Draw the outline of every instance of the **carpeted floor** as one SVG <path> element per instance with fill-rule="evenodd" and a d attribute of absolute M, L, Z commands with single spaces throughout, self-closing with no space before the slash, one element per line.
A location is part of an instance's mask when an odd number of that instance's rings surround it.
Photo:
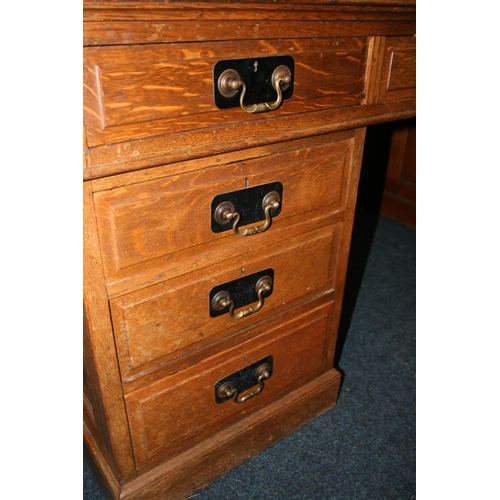
<path fill-rule="evenodd" d="M 416 276 L 415 272 L 416 250 L 416 232 L 391 220 L 358 209 L 355 225 L 336 364 L 344 375 L 338 403 L 335 407 L 263 452 L 226 474 L 192 496 L 197 500 L 363 500 L 412 500 L 416 498 Z M 84 500 L 100 500 L 104 498 L 88 467 L 84 461 Z"/>

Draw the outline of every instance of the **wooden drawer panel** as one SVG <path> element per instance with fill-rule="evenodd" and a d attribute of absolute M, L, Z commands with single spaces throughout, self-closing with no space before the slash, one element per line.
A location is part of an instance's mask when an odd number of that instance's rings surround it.
<path fill-rule="evenodd" d="M 326 370 L 326 350 L 333 302 L 329 302 L 309 312 L 294 311 L 294 315 L 284 316 L 274 323 L 274 327 L 261 327 L 264 333 L 230 350 L 209 358 L 194 366 L 127 395 L 126 400 L 136 463 L 138 469 L 158 457 L 167 458 L 203 441 L 211 436 L 313 379 Z M 214 387 L 217 381 L 266 357 L 273 356 L 273 373 L 260 394 L 242 404 L 236 404 L 231 399 L 219 405 L 215 403 Z"/>
<path fill-rule="evenodd" d="M 264 252 L 259 249 L 199 271 L 178 277 L 110 301 L 111 310 L 122 377 L 126 378 L 197 348 L 270 316 L 312 296 L 332 290 L 340 227 L 339 223 L 290 239 L 284 244 L 269 245 Z M 226 314 L 216 317 L 209 317 L 209 293 L 212 288 L 270 268 L 274 270 L 273 292 L 258 312 L 238 320 Z"/>
<path fill-rule="evenodd" d="M 284 55 L 291 55 L 295 62 L 294 95 L 282 105 L 281 109 L 273 111 L 271 116 L 359 104 L 363 96 L 367 39 L 359 37 L 342 37 L 301 40 L 294 39 L 232 42 L 189 43 L 84 48 L 84 113 L 89 147 L 171 133 L 258 119 L 260 115 L 250 115 L 239 109 L 221 110 L 214 106 L 212 71 L 216 63 L 221 60 Z"/>
<path fill-rule="evenodd" d="M 379 101 L 383 102 L 414 98 L 416 97 L 416 37 L 405 36 L 407 37 L 386 37 L 385 44 L 384 58 L 382 65 L 382 73 L 381 82 L 379 90 Z"/>
<path fill-rule="evenodd" d="M 342 207 L 345 197 L 346 170 L 352 147 L 351 141 L 345 141 L 322 144 L 297 150 L 287 151 L 267 157 L 223 165 L 181 175 L 166 177 L 95 193 L 94 197 L 105 271 L 108 282 L 112 283 L 131 275 L 138 274 L 151 267 L 162 268 L 178 266 L 178 262 L 206 251 L 212 251 L 211 260 L 218 258 L 218 252 L 225 250 L 230 246 L 240 246 L 231 251 L 241 253 L 246 251 L 250 240 L 253 245 L 262 244 L 275 234 L 294 223 L 312 218 L 315 211 L 326 209 L 331 212 Z M 278 181 L 284 186 L 280 214 L 274 218 L 271 227 L 261 234 L 242 238 L 231 230 L 220 233 L 213 232 L 211 226 L 211 202 L 215 196 Z M 262 220 L 250 226 L 263 225 Z M 196 264 L 201 265 L 198 258 Z"/>

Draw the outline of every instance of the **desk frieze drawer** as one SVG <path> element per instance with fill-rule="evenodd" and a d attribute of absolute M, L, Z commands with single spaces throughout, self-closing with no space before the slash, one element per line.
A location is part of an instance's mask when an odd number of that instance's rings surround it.
<path fill-rule="evenodd" d="M 286 245 L 278 244 L 268 246 L 266 252 L 255 250 L 245 255 L 233 258 L 199 271 L 195 271 L 110 301 L 118 356 L 123 379 L 137 376 L 188 353 L 258 322 L 312 297 L 333 291 L 341 223 L 337 223 L 288 240 Z M 221 293 L 227 293 L 226 302 L 216 303 Z M 215 303 L 215 314 L 210 314 Z M 235 289 L 235 283 L 244 290 Z"/>
<path fill-rule="evenodd" d="M 125 395 L 136 463 L 138 470 L 160 458 L 165 459 L 200 443 L 256 411 L 272 403 L 310 381 L 328 369 L 326 365 L 329 330 L 331 326 L 332 302 L 327 302 L 307 312 L 298 308 L 291 317 L 285 315 L 271 325 L 260 326 L 260 335 L 182 371 Z M 238 383 L 240 376 L 248 379 L 242 384 Z"/>
<path fill-rule="evenodd" d="M 386 37 L 385 40 L 381 79 L 379 91 L 379 102 L 383 102 L 414 98 L 416 97 L 416 37 L 412 36 L 405 36 L 403 37 Z"/>
<path fill-rule="evenodd" d="M 184 269 L 201 266 L 200 255 L 209 253 L 211 261 L 247 252 L 250 247 L 267 243 L 301 221 L 307 223 L 319 214 L 329 214 L 342 209 L 346 194 L 347 175 L 352 149 L 352 140 L 342 140 L 279 153 L 263 157 L 123 186 L 95 193 L 94 198 L 105 272 L 112 296 L 133 290 L 130 286 L 140 287 L 142 282 L 151 284 L 161 272 L 163 280 L 170 273 L 179 271 L 181 261 Z"/>
<path fill-rule="evenodd" d="M 266 40 L 260 41 L 185 43 L 105 47 L 88 47 L 84 49 L 84 115 L 89 147 L 209 127 L 214 127 L 258 119 L 259 115 L 245 113 L 241 108 L 219 109 L 214 101 L 214 69 L 220 61 L 253 58 L 257 61 L 272 56 L 281 56 L 293 59 L 293 95 L 274 111 L 272 115 L 299 113 L 327 108 L 360 104 L 363 97 L 368 39 L 364 37 L 340 37 L 336 38 Z"/>

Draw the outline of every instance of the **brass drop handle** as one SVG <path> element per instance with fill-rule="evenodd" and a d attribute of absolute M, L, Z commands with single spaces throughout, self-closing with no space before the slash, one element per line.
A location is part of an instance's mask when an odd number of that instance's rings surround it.
<path fill-rule="evenodd" d="M 258 367 L 255 373 L 255 377 L 259 386 L 259 387 L 250 393 L 238 399 L 239 392 L 232 382 L 227 382 L 221 385 L 217 392 L 218 396 L 222 398 L 227 398 L 232 397 L 235 403 L 243 403 L 256 396 L 262 392 L 264 388 L 264 380 L 270 377 L 270 368 L 269 364 L 265 363 Z"/>
<path fill-rule="evenodd" d="M 270 227 L 272 220 L 270 212 L 280 207 L 280 197 L 278 193 L 273 191 L 265 195 L 262 204 L 266 221 L 263 225 L 240 230 L 238 226 L 241 216 L 239 212 L 235 211 L 233 203 L 227 202 L 223 202 L 215 209 L 215 217 L 216 221 L 222 224 L 234 219 L 233 230 L 238 236 L 245 236 L 252 235 L 264 232 Z"/>
<path fill-rule="evenodd" d="M 245 83 L 241 79 L 239 74 L 236 70 L 228 69 L 221 74 L 218 81 L 218 89 L 222 96 L 231 97 L 241 88 L 240 101 L 240 105 L 243 110 L 248 113 L 258 113 L 273 110 L 279 107 L 282 101 L 282 86 L 285 90 L 292 81 L 292 75 L 290 69 L 285 65 L 279 65 L 273 72 L 271 79 L 271 83 L 277 94 L 277 100 L 273 103 L 259 103 L 248 106 L 243 103 L 247 88 Z"/>
<path fill-rule="evenodd" d="M 229 313 L 232 318 L 239 319 L 250 315 L 260 310 L 264 304 L 264 300 L 263 293 L 271 290 L 272 281 L 269 276 L 264 276 L 258 280 L 255 287 L 259 301 L 257 305 L 241 311 L 235 315 L 234 311 L 234 302 L 227 291 L 218 292 L 213 298 L 211 302 L 212 308 L 217 311 L 224 309 L 229 306 Z"/>

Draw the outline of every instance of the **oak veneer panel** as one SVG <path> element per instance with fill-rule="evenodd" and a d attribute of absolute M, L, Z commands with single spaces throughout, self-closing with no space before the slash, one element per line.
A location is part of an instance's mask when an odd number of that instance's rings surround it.
<path fill-rule="evenodd" d="M 385 183 L 380 211 L 384 215 L 414 229 L 416 228 L 416 124 L 415 120 L 409 120 L 393 130 Z"/>
<path fill-rule="evenodd" d="M 379 95 L 379 101 L 384 102 L 404 99 L 415 98 L 416 94 L 416 37 L 412 36 L 404 37 L 386 37 Z"/>
<path fill-rule="evenodd" d="M 211 205 L 213 198 L 217 195 L 278 181 L 283 184 L 283 196 L 281 202 L 281 213 L 273 219 L 272 225 L 266 232 L 270 235 L 289 225 L 292 215 L 295 222 L 312 218 L 309 212 L 327 207 L 330 211 L 338 210 L 345 198 L 344 188 L 345 184 L 344 170 L 352 147 L 351 141 L 340 141 L 280 153 L 267 157 L 223 165 L 190 173 L 124 186 L 94 194 L 105 271 L 110 283 L 133 271 L 125 269 L 134 266 L 140 274 L 142 262 L 158 258 L 157 265 L 186 258 L 186 249 L 198 246 L 197 252 L 201 253 L 207 250 L 205 243 L 218 241 L 209 248 L 214 254 L 212 259 L 218 259 L 220 251 L 224 255 L 225 246 L 232 243 L 243 246 L 246 242 L 231 230 L 215 234 L 211 228 Z M 262 238 L 249 237 L 255 242 L 260 242 Z M 261 221 L 252 225 L 263 225 Z"/>
<path fill-rule="evenodd" d="M 329 355 L 329 359 L 333 359 L 335 352 L 337 340 L 337 334 L 342 313 L 342 305 L 346 279 L 349 259 L 350 247 L 356 204 L 356 203 L 366 132 L 366 128 L 359 128 L 355 130 L 353 154 L 350 159 L 349 174 L 349 179 L 346 192 L 347 196 L 345 216 L 343 222 L 340 237 L 339 251 L 337 255 L 338 263 L 334 286 L 336 295 L 334 310 L 332 330 L 336 334 L 330 336 L 330 344 L 328 349 Z"/>
<path fill-rule="evenodd" d="M 84 0 L 83 19 L 85 24 L 102 23 L 106 26 L 112 21 L 139 21 L 143 23 L 150 21 L 195 21 L 199 23 L 205 21 L 236 20 L 240 21 L 249 20 L 272 20 L 276 23 L 286 20 L 299 21 L 320 21 L 329 20 L 344 21 L 369 20 L 382 22 L 385 30 L 390 30 L 393 21 L 415 20 L 415 0 L 378 0 L 374 2 L 370 0 L 302 0 L 265 0 L 220 2 L 220 0 L 176 1 L 155 0 L 136 2 L 126 2 L 122 0 Z M 109 44 L 114 40 L 113 25 L 111 25 L 106 38 Z"/>
<path fill-rule="evenodd" d="M 92 422 L 88 423 L 88 416 L 84 411 L 83 428 L 83 439 L 84 443 L 83 450 L 84 457 L 92 471 L 106 499 L 115 499 L 119 498 L 121 489 L 121 483 L 116 474 L 109 465 L 112 463 L 112 458 L 105 458 L 103 455 L 104 446 L 100 443 L 96 442 L 95 437 L 97 433 L 93 428 Z"/>
<path fill-rule="evenodd" d="M 382 201 L 380 211 L 381 215 L 385 216 L 413 229 L 416 229 L 416 205 L 410 202 L 406 199 L 399 196 L 395 196 L 389 192 L 385 192 Z"/>
<path fill-rule="evenodd" d="M 294 93 L 272 116 L 360 104 L 363 95 L 365 63 L 368 39 L 359 37 L 340 37 L 333 39 L 281 40 L 172 44 L 84 48 L 84 113 L 89 147 L 139 138 L 220 125 L 257 120 L 260 116 L 243 112 L 239 107 L 221 111 L 214 105 L 213 90 L 213 67 L 221 60 L 282 55 L 291 55 L 295 61 Z"/>
<path fill-rule="evenodd" d="M 222 13 L 214 20 L 197 21 L 196 25 L 185 21 L 159 20 L 152 20 L 148 22 L 124 21 L 107 22 L 105 27 L 97 23 L 84 23 L 84 46 L 141 44 L 181 42 L 216 41 L 258 39 L 274 39 L 279 32 L 280 38 L 298 39 L 372 35 L 384 33 L 390 35 L 399 35 L 415 32 L 415 22 L 407 19 L 407 14 L 393 15 L 395 22 L 388 26 L 381 23 L 377 26 L 377 19 L 369 20 L 352 19 L 353 15 L 349 13 L 337 14 L 336 17 L 351 18 L 349 23 L 341 23 L 324 18 L 333 17 L 330 12 L 325 12 L 322 19 L 309 21 L 269 20 L 238 21 L 222 19 Z M 315 18 L 322 14 L 316 13 Z"/>
<path fill-rule="evenodd" d="M 378 97 L 382 68 L 384 57 L 384 53 L 385 37 L 374 36 L 369 38 L 369 43 L 367 61 L 367 68 L 365 82 L 365 93 L 363 101 L 363 104 L 373 104 L 378 101 Z"/>
<path fill-rule="evenodd" d="M 94 192 L 109 190 L 118 187 L 125 186 L 147 181 L 218 166 L 260 158 L 270 157 L 272 155 L 305 148 L 310 148 L 336 142 L 352 139 L 355 134 L 355 130 L 345 130 L 341 132 L 327 133 L 299 139 L 276 142 L 270 142 L 261 146 L 214 155 L 205 156 L 201 158 L 189 158 L 182 161 L 145 169 L 138 169 L 132 172 L 100 178 L 90 181 Z"/>
<path fill-rule="evenodd" d="M 264 334 L 218 355 L 207 359 L 197 365 L 130 394 L 126 396 L 135 456 L 138 469 L 161 452 L 163 458 L 167 458 L 199 443 L 245 416 L 269 404 L 285 394 L 310 381 L 325 371 L 325 344 L 328 328 L 328 317 L 331 312 L 331 304 L 327 304 L 288 323 L 284 315 L 284 326 L 268 331 L 263 326 Z M 215 403 L 214 386 L 217 381 L 269 355 L 273 355 L 273 374 L 265 383 L 264 390 L 257 396 L 240 405 L 230 400 L 220 404 Z"/>
<path fill-rule="evenodd" d="M 170 164 L 182 161 L 188 158 L 197 158 L 275 143 L 308 137 L 312 139 L 318 134 L 324 134 L 348 130 L 382 122 L 415 116 L 416 99 L 409 99 L 376 104 L 336 108 L 310 113 L 303 113 L 273 117 L 269 114 L 256 121 L 239 123 L 232 125 L 201 129 L 107 145 L 89 149 L 89 167 L 84 170 L 84 179 L 95 179 L 111 175 L 134 171 L 145 168 Z"/>
<path fill-rule="evenodd" d="M 337 224 L 290 239 L 285 246 L 281 243 L 269 246 L 265 252 L 258 250 L 164 282 L 109 301 L 114 324 L 116 343 L 122 377 L 128 377 L 167 359 L 171 359 L 261 320 L 281 311 L 302 300 L 332 290 L 337 246 L 337 234 L 341 227 Z M 274 269 L 273 294 L 267 297 L 261 310 L 237 321 L 226 314 L 213 318 L 209 316 L 209 292 L 214 287 L 268 268 Z"/>
<path fill-rule="evenodd" d="M 340 387 L 340 373 L 335 370 L 330 370 L 309 383 L 274 402 L 265 408 L 252 414 L 209 439 L 176 457 L 143 474 L 123 488 L 121 500 L 164 500 L 167 494 L 170 500 L 184 500 L 186 496 L 253 456 L 335 405 Z"/>
<path fill-rule="evenodd" d="M 83 298 L 84 326 L 83 335 L 85 387 L 87 391 L 87 404 L 86 413 L 94 431 L 94 441 L 99 443 L 102 455 L 106 457 L 108 466 L 122 480 L 129 479 L 136 475 L 131 454 L 131 445 L 126 413 L 123 397 L 108 302 L 106 292 L 97 232 L 91 187 L 89 183 L 84 183 L 83 190 L 84 242 L 83 289 Z"/>

